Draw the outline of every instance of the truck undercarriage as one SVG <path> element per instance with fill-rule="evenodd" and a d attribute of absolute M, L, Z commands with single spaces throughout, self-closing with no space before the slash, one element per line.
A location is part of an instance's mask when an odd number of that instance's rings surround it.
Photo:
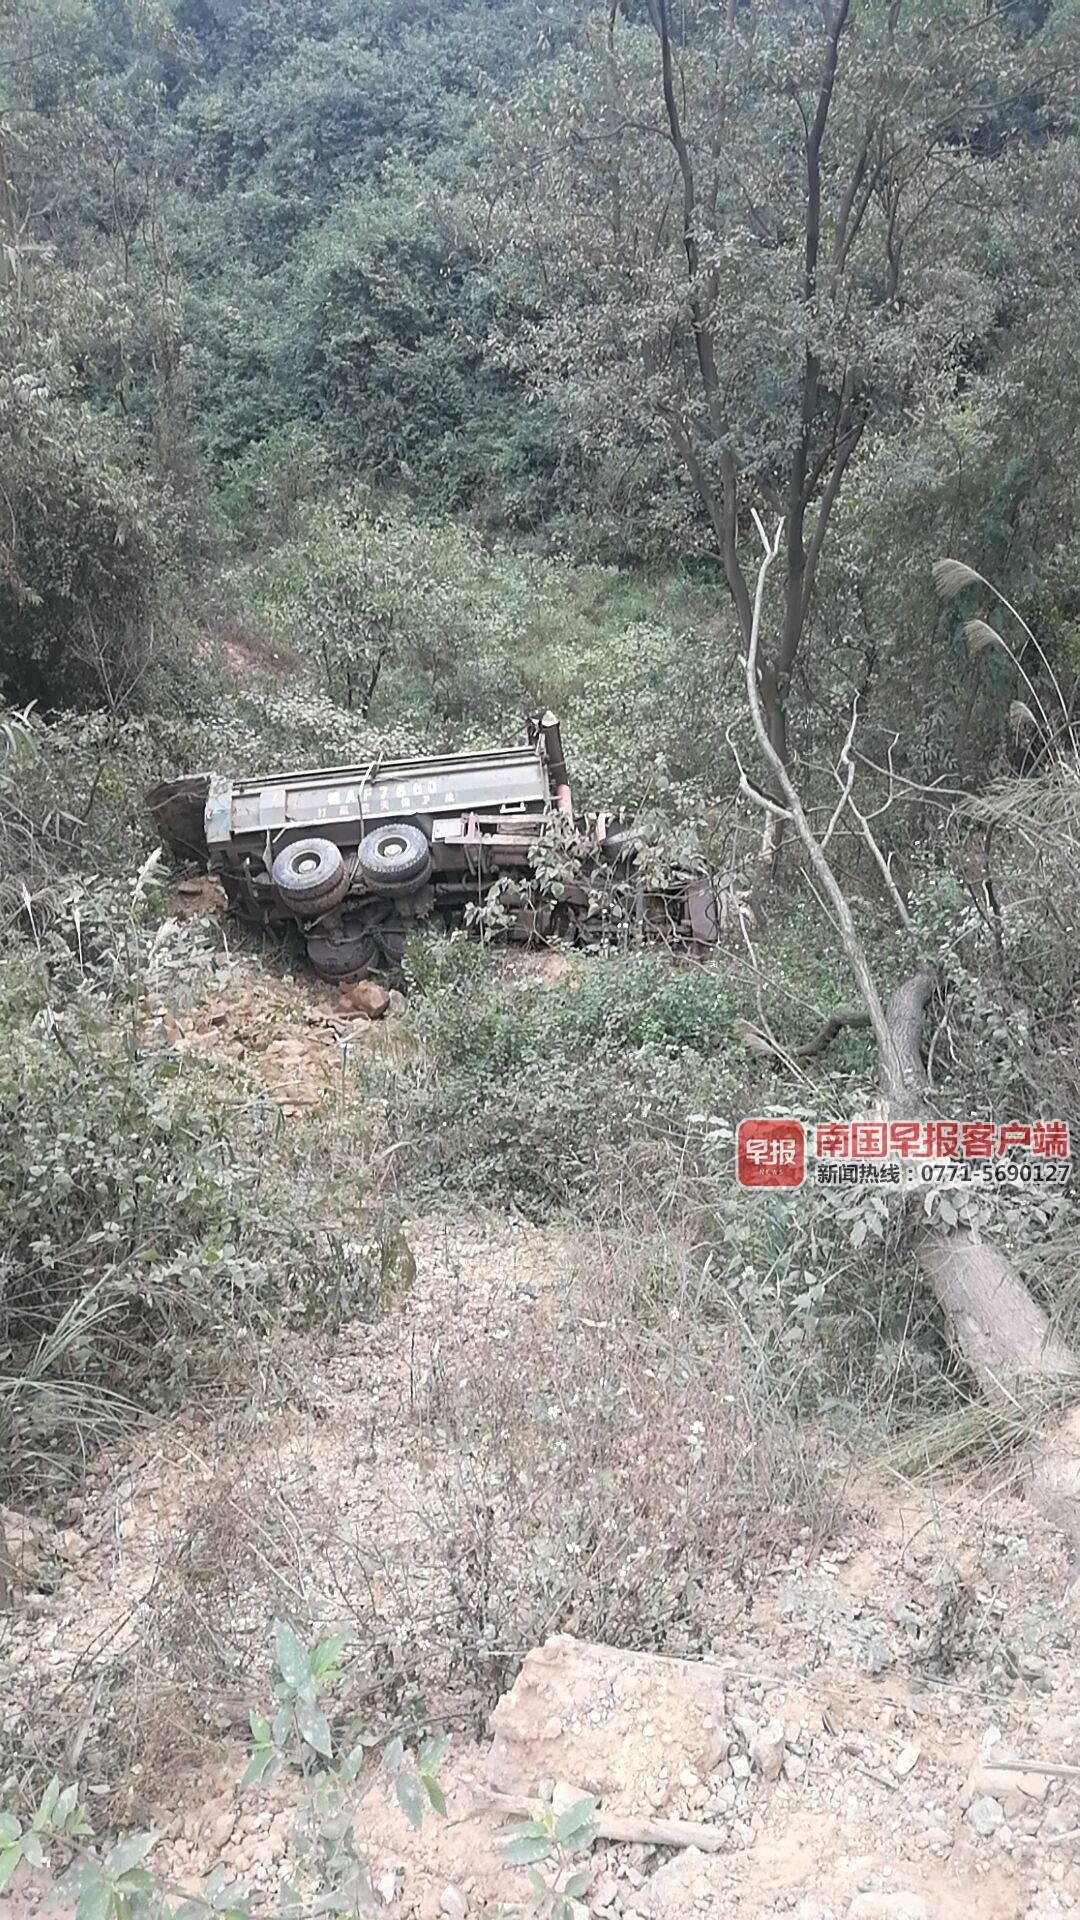
<path fill-rule="evenodd" d="M 614 936 L 705 946 L 716 938 L 715 900 L 705 875 L 681 869 L 649 874 L 632 829 L 603 815 L 575 816 L 557 720 L 549 712 L 530 724 L 526 746 L 429 758 L 382 760 L 336 769 L 306 770 L 239 780 L 204 774 L 164 782 L 146 796 L 162 839 L 177 856 L 203 862 L 221 880 L 233 912 L 264 929 L 299 929 L 316 972 L 331 980 L 394 971 L 400 965 L 410 924 L 429 917 L 499 930 L 510 940 L 539 943 L 560 938 L 591 946 Z"/>

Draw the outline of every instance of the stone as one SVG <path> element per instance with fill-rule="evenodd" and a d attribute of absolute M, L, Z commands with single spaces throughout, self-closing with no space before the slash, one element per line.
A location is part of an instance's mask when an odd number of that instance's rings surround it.
<path fill-rule="evenodd" d="M 974 1799 L 968 1807 L 966 1816 L 969 1824 L 980 1837 L 989 1838 L 1004 1824 L 1004 1813 L 1000 1802 L 989 1795 L 983 1794 Z"/>
<path fill-rule="evenodd" d="M 645 1891 L 647 1912 L 658 1920 L 683 1920 L 696 1897 L 696 1886 L 706 1862 L 706 1857 L 697 1848 L 691 1847 L 672 1855 L 648 1879 Z"/>
<path fill-rule="evenodd" d="M 1025 1772 L 1021 1769 L 1001 1768 L 977 1764 L 968 1776 L 963 1789 L 962 1798 L 964 1805 L 983 1795 L 1003 1800 L 1012 1795 L 1019 1795 L 1032 1807 L 1042 1804 L 1046 1800 L 1048 1777 L 1038 1774 Z"/>
<path fill-rule="evenodd" d="M 439 1908 L 442 1915 L 446 1916 L 446 1920 L 467 1920 L 468 1908 L 464 1895 L 454 1884 L 448 1884 L 440 1893 Z"/>
<path fill-rule="evenodd" d="M 210 1833 L 211 1846 L 219 1853 L 232 1839 L 236 1823 L 236 1810 L 231 1808 L 220 1813 L 213 1823 Z"/>
<path fill-rule="evenodd" d="M 373 1885 L 384 1906 L 392 1906 L 400 1895 L 404 1881 L 404 1872 L 401 1867 L 393 1866 L 387 1868 L 373 1879 Z"/>
<path fill-rule="evenodd" d="M 602 1793 L 606 1812 L 619 1815 L 641 1810 L 643 1778 L 651 1785 L 667 1780 L 671 1802 L 682 1790 L 676 1784 L 683 1769 L 700 1781 L 707 1773 L 725 1700 L 716 1662 L 670 1659 L 556 1635 L 528 1653 L 512 1688 L 500 1699 L 490 1719 L 491 1741 L 484 1769 L 487 1786 L 502 1794 L 530 1800 L 538 1777 L 552 1775 L 574 1783 L 579 1794 Z M 710 1729 L 703 1726 L 706 1714 L 715 1722 Z M 612 1713 L 615 1701 L 628 1703 Z"/>
<path fill-rule="evenodd" d="M 385 1016 L 390 1006 L 390 992 L 377 981 L 363 980 L 342 988 L 339 998 L 340 1010 L 347 1014 L 355 1014 L 370 1020 L 379 1020 Z"/>
<path fill-rule="evenodd" d="M 786 1747 L 786 1738 L 783 1723 L 776 1719 L 770 1719 L 762 1730 L 756 1734 L 751 1744 L 751 1762 L 766 1781 L 775 1781 L 779 1776 L 783 1765 Z"/>
<path fill-rule="evenodd" d="M 554 1813 L 558 1817 L 587 1797 L 586 1789 L 578 1785 L 562 1780 L 557 1780 L 552 1789 L 551 1802 Z"/>
<path fill-rule="evenodd" d="M 899 1778 L 905 1778 L 915 1769 L 921 1756 L 921 1747 L 916 1743 L 910 1743 L 903 1748 L 893 1761 L 892 1766 L 893 1773 Z"/>
<path fill-rule="evenodd" d="M 601 1874 L 589 1892 L 589 1905 L 593 1911 L 603 1911 L 611 1907 L 616 1900 L 619 1890 L 618 1883 L 613 1874 L 606 1872 Z"/>
<path fill-rule="evenodd" d="M 396 1017 L 401 1015 L 406 1011 L 407 1003 L 405 995 L 398 988 L 390 988 L 387 1012 L 389 1016 Z"/>

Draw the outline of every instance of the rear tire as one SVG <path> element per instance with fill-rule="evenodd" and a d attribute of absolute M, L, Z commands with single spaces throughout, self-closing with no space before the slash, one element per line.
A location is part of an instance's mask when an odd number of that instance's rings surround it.
<path fill-rule="evenodd" d="M 431 871 L 431 854 L 427 840 L 418 827 L 410 823 L 381 825 L 368 833 L 361 842 L 357 855 L 357 872 L 371 890 L 385 894 L 415 892 L 425 884 Z"/>
<path fill-rule="evenodd" d="M 339 981 L 357 974 L 368 973 L 380 964 L 381 954 L 377 943 L 369 932 L 334 941 L 320 935 L 310 935 L 307 942 L 308 955 L 315 971 L 321 978 L 332 981 Z"/>
<path fill-rule="evenodd" d="M 601 844 L 601 851 L 605 860 L 612 866 L 630 866 L 636 857 L 638 849 L 638 839 L 633 829 L 629 827 L 616 827 L 608 833 Z"/>
<path fill-rule="evenodd" d="M 327 911 L 345 896 L 351 881 L 340 848 L 324 838 L 312 837 L 294 842 L 278 854 L 273 863 L 272 878 L 280 899 L 289 910 L 305 917 L 314 917 Z"/>

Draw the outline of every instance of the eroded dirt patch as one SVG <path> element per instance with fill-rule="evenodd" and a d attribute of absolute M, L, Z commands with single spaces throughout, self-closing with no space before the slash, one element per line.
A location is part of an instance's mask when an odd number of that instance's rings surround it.
<path fill-rule="evenodd" d="M 522 1876 L 500 1863 L 498 1836 L 508 1808 L 491 1800 L 598 1789 L 609 1811 L 704 1825 L 718 1850 L 665 1852 L 643 1843 L 597 1842 L 585 1905 L 596 1914 L 760 1916 L 864 1920 L 1056 1920 L 1080 1899 L 1073 1786 L 994 1760 L 1080 1760 L 1076 1608 L 1056 1537 L 1011 1494 L 898 1495 L 873 1484 L 848 1494 L 848 1516 L 822 1547 L 813 1526 L 768 1563 L 714 1567 L 706 1605 L 709 1708 L 679 1708 L 633 1680 L 634 1662 L 603 1654 L 527 1714 L 515 1778 L 491 1767 L 486 1714 L 537 1640 L 586 1620 L 591 1578 L 614 1577 L 598 1546 L 584 1570 L 569 1547 L 592 1535 L 563 1533 L 553 1551 L 567 1578 L 552 1582 L 530 1525 L 553 1526 L 540 1481 L 522 1489 L 519 1513 L 486 1477 L 483 1425 L 514 1406 L 513 1377 L 531 1366 L 553 1431 L 576 1418 L 565 1380 L 580 1364 L 568 1345 L 581 1298 L 582 1250 L 522 1224 L 475 1219 L 412 1227 L 417 1283 L 377 1324 L 349 1326 L 331 1351 L 309 1342 L 246 1410 L 170 1420 L 147 1432 L 123 1460 L 100 1460 L 66 1513 L 22 1531 L 19 1605 L 0 1630 L 6 1764 L 79 1771 L 106 1819 L 161 1831 L 160 1870 L 191 1884 L 220 1860 L 270 1898 L 294 1861 L 295 1785 L 280 1781 L 267 1796 L 238 1793 L 248 1708 L 266 1703 L 274 1615 L 314 1633 L 349 1621 L 355 1644 L 339 1715 L 384 1726 L 415 1711 L 452 1730 L 446 1821 L 429 1816 L 418 1836 L 377 1785 L 360 1810 L 357 1832 L 390 1915 L 479 1912 L 524 1899 Z M 656 1445 L 640 1379 L 607 1417 L 643 1445 Z M 672 1617 L 669 1637 L 677 1649 L 690 1629 Z M 570 1464 L 565 1500 L 583 1497 Z M 600 1322 L 578 1336 L 601 1342 Z M 522 1592 L 506 1595 L 511 1566 Z"/>
<path fill-rule="evenodd" d="M 241 1066 L 253 1073 L 278 1103 L 286 1118 L 298 1117 L 325 1102 L 345 1097 L 353 1058 L 357 1048 L 388 1049 L 404 1045 L 398 1018 L 405 1004 L 399 994 L 390 995 L 385 1018 L 372 1019 L 354 990 L 319 981 L 314 975 L 293 979 L 241 956 L 224 971 L 224 978 L 189 1010 L 180 1012 L 160 1007 L 153 1012 L 150 1031 L 172 1047 L 204 1059 Z"/>

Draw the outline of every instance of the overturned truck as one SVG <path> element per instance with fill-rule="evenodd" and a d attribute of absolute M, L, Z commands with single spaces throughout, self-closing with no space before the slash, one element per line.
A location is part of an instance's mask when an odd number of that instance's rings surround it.
<path fill-rule="evenodd" d="M 162 839 L 175 855 L 210 866 L 238 916 L 267 929 L 299 928 L 315 971 L 329 980 L 397 970 L 410 924 L 425 917 L 499 927 L 509 939 L 535 943 L 557 938 L 593 945 L 622 928 L 629 939 L 658 937 L 678 946 L 705 945 L 716 939 L 715 899 L 705 874 L 650 863 L 633 829 L 604 815 L 575 815 L 557 719 L 550 712 L 530 723 L 525 746 L 431 758 L 377 759 L 365 764 L 234 780 L 203 774 L 160 783 L 146 797 Z"/>

